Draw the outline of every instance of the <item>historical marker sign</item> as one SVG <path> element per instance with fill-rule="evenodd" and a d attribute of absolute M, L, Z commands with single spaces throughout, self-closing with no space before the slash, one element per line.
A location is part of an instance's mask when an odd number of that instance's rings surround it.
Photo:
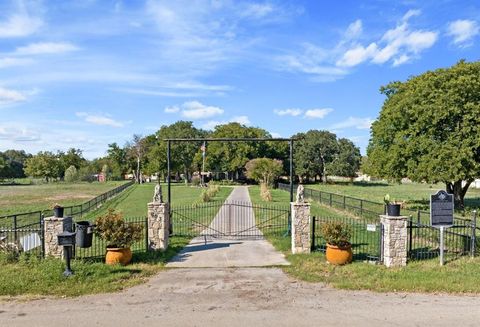
<path fill-rule="evenodd" d="M 453 195 L 441 190 L 435 194 L 431 195 L 430 202 L 430 221 L 432 227 L 448 227 L 453 225 L 454 204 Z"/>

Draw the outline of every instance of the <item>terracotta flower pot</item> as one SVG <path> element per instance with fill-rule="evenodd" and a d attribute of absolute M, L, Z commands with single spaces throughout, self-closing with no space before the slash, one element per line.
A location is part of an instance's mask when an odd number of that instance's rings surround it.
<path fill-rule="evenodd" d="M 132 253 L 130 249 L 131 248 L 108 248 L 107 246 L 106 258 L 105 263 L 109 265 L 113 265 L 117 264 L 126 265 L 131 261 L 132 257 Z"/>
<path fill-rule="evenodd" d="M 327 243 L 326 256 L 327 261 L 332 264 L 337 265 L 343 265 L 352 261 L 353 254 L 351 248 L 351 244 L 346 245 L 341 247 L 337 246 L 331 245 Z"/>

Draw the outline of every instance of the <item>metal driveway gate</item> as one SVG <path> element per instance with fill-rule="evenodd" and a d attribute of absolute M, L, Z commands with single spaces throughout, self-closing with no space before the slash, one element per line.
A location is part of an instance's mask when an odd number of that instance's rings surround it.
<path fill-rule="evenodd" d="M 287 235 L 289 229 L 290 219 L 290 211 L 287 205 L 255 205 L 249 202 L 228 201 L 226 202 L 215 202 L 186 206 L 179 206 L 173 207 L 171 211 L 173 235 L 190 237 L 201 236 L 224 239 L 264 239 L 264 237 L 281 236 Z"/>

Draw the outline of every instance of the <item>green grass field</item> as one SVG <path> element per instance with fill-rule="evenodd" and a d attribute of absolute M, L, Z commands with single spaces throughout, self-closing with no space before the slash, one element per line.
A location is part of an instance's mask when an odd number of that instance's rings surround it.
<path fill-rule="evenodd" d="M 103 183 L 96 182 L 88 183 L 65 183 L 61 182 L 55 183 L 35 185 L 0 185 L 0 216 L 33 211 L 50 210 L 54 203 L 58 203 L 64 206 L 68 206 L 80 204 L 85 202 L 96 196 L 125 183 L 125 181 L 114 181 Z"/>
<path fill-rule="evenodd" d="M 432 184 L 416 183 L 402 184 L 378 182 L 356 182 L 352 183 L 342 182 L 327 184 L 311 184 L 305 185 L 305 187 L 314 189 L 358 198 L 383 203 L 384 195 L 389 194 L 391 199 L 403 202 L 410 208 L 428 210 L 430 195 L 436 193 L 438 190 L 445 189 L 445 184 Z M 465 203 L 466 207 L 471 209 L 480 207 L 480 189 L 475 189 L 470 186 L 465 198 Z"/>

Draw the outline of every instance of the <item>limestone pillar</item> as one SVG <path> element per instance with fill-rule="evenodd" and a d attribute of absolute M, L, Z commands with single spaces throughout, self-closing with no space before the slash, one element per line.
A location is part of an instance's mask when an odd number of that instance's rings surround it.
<path fill-rule="evenodd" d="M 311 227 L 310 208 L 310 204 L 305 202 L 292 202 L 291 205 L 291 224 L 292 244 L 291 249 L 293 254 L 300 253 L 311 253 Z"/>
<path fill-rule="evenodd" d="M 46 257 L 50 256 L 57 258 L 63 258 L 63 246 L 58 246 L 58 240 L 57 235 L 65 231 L 72 231 L 73 223 L 72 217 L 65 217 L 61 218 L 57 217 L 49 217 L 44 219 L 44 232 L 45 254 Z"/>
<path fill-rule="evenodd" d="M 406 266 L 407 258 L 407 238 L 408 234 L 407 229 L 407 216 L 398 216 L 396 217 L 384 215 L 380 215 L 380 219 L 383 226 L 383 262 L 386 267 L 395 267 Z"/>
<path fill-rule="evenodd" d="M 169 232 L 170 220 L 169 203 L 152 202 L 148 204 L 148 238 L 149 250 L 161 250 L 163 251 L 167 249 L 169 240 Z"/>

